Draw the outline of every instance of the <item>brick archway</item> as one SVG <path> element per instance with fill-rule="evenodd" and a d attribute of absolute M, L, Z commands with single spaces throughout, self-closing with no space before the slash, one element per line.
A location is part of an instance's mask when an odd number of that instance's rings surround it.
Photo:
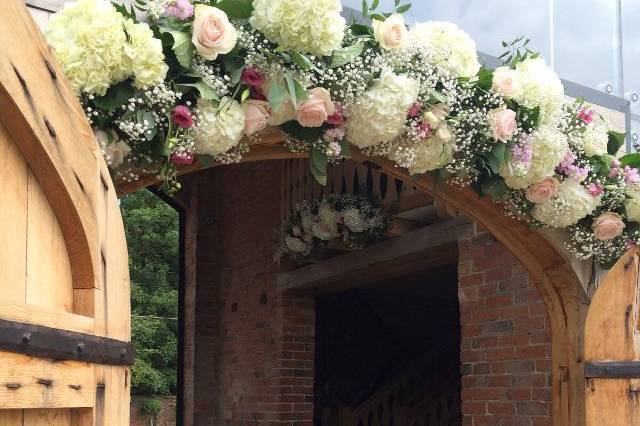
<path fill-rule="evenodd" d="M 551 242 L 541 234 L 531 230 L 524 224 L 505 216 L 498 207 L 487 198 L 479 198 L 473 191 L 435 182 L 430 176 L 423 176 L 417 180 L 388 160 L 368 157 L 354 148 L 352 155 L 352 160 L 380 167 L 384 173 L 411 184 L 473 220 L 484 228 L 513 254 L 526 270 L 532 283 L 538 291 L 545 305 L 549 320 L 551 333 L 551 366 L 552 410 L 553 424 L 559 426 L 585 424 L 583 353 L 584 326 L 588 305 L 588 299 L 577 275 L 567 260 Z M 254 145 L 242 162 L 250 162 L 305 157 L 305 153 L 292 153 L 281 147 L 282 136 L 276 131 L 265 137 L 260 145 Z M 119 185 L 120 194 L 124 194 L 156 182 L 155 178 L 149 177 L 133 183 Z M 197 163 L 179 170 L 180 174 L 191 173 L 206 167 Z"/>

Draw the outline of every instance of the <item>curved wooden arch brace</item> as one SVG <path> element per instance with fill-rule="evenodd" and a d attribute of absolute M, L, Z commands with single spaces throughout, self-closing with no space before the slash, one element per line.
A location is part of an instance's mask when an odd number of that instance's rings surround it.
<path fill-rule="evenodd" d="M 583 425 L 585 421 L 584 380 L 583 356 L 584 324 L 589 302 L 579 278 L 565 255 L 543 234 L 531 230 L 524 224 L 505 216 L 499 207 L 487 198 L 479 198 L 472 190 L 459 188 L 446 184 L 437 184 L 430 176 L 423 176 L 417 180 L 387 159 L 369 157 L 352 148 L 352 160 L 378 166 L 387 174 L 415 186 L 467 216 L 486 229 L 516 256 L 528 272 L 532 282 L 538 290 L 545 304 L 549 316 L 552 338 L 552 397 L 554 426 Z M 282 137 L 280 132 L 272 129 L 262 139 L 261 144 L 253 145 L 249 153 L 243 158 L 243 162 L 306 157 L 306 153 L 291 153 L 281 145 Z M 158 182 L 157 177 L 147 176 L 138 181 L 119 185 L 119 193 L 125 194 Z M 198 163 L 178 170 L 180 174 L 190 173 L 206 167 Z"/>
<path fill-rule="evenodd" d="M 98 176 L 102 160 L 95 138 L 75 95 L 47 44 L 23 3 L 19 1 L 7 1 L 0 10 L 0 122 L 13 138 L 45 193 L 60 225 L 71 261 L 71 269 L 74 288 L 99 288 L 100 252 L 98 234 L 96 206 L 103 195 L 103 187 L 108 188 L 109 176 Z"/>

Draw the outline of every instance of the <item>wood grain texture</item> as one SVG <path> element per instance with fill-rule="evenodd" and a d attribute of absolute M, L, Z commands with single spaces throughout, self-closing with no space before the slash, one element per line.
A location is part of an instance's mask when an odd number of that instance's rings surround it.
<path fill-rule="evenodd" d="M 0 352 L 2 363 L 0 363 L 0 409 L 41 408 L 93 407 L 93 369 L 90 364 L 71 361 L 61 362 L 32 357 L 6 352 Z M 49 385 L 43 384 L 47 381 L 51 381 Z"/>
<path fill-rule="evenodd" d="M 607 274 L 600 284 L 591 303 L 585 326 L 585 360 L 590 362 L 595 361 L 640 361 L 640 337 L 638 324 L 640 317 L 640 249 L 636 248 L 625 255 Z M 610 425 L 615 426 L 640 425 L 640 379 L 588 379 L 586 386 L 586 414 L 588 426 Z"/>
<path fill-rule="evenodd" d="M 71 260 L 74 288 L 94 288 L 100 261 L 95 217 L 87 195 L 100 191 L 99 182 L 95 173 L 101 160 L 99 150 L 79 103 L 43 37 L 23 3 L 19 1 L 5 2 L 0 10 L 0 108 L 0 122 L 12 137 L 47 197 L 59 222 Z"/>

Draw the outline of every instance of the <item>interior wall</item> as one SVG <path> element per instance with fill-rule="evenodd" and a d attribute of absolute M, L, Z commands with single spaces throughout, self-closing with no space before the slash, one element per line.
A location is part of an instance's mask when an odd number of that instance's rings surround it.
<path fill-rule="evenodd" d="M 274 261 L 278 244 L 277 229 L 280 222 L 281 164 L 278 160 L 219 167 L 193 175 L 187 185 L 197 185 L 197 225 L 191 241 L 195 245 L 196 293 L 194 324 L 194 425 L 313 425 L 314 334 L 315 305 L 312 293 L 281 293 L 276 290 L 276 277 L 279 266 Z M 461 313 L 462 425 L 512 425 L 539 426 L 551 424 L 550 363 L 550 335 L 548 319 L 541 299 L 522 266 L 504 247 L 489 235 L 479 231 L 475 237 L 459 242 L 459 297 Z"/>

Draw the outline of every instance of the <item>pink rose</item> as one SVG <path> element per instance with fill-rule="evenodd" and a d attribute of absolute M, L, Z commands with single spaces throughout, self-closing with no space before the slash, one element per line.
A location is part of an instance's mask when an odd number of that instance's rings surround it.
<path fill-rule="evenodd" d="M 195 5 L 195 18 L 192 27 L 192 41 L 199 55 L 208 60 L 215 60 L 219 54 L 225 54 L 230 52 L 235 47 L 237 39 L 237 32 L 235 28 L 229 21 L 225 12 L 217 8 L 201 4 Z"/>
<path fill-rule="evenodd" d="M 622 234 L 625 225 L 620 215 L 613 212 L 605 212 L 595 219 L 592 225 L 592 229 L 596 238 L 602 241 L 608 241 Z"/>
<path fill-rule="evenodd" d="M 266 128 L 268 119 L 270 115 L 270 107 L 268 102 L 259 100 L 250 99 L 242 105 L 245 113 L 245 135 L 251 135 Z"/>
<path fill-rule="evenodd" d="M 601 184 L 593 182 L 590 182 L 590 183 L 586 185 L 586 187 L 591 196 L 598 196 L 604 193 L 604 188 Z"/>
<path fill-rule="evenodd" d="M 182 128 L 187 128 L 191 127 L 193 123 L 193 119 L 189 108 L 183 105 L 177 105 L 173 110 L 171 116 L 172 122 Z"/>
<path fill-rule="evenodd" d="M 335 106 L 331 101 L 329 92 L 323 88 L 316 87 L 307 91 L 308 99 L 299 105 L 296 112 L 296 118 L 300 125 L 304 127 L 320 127 L 327 120 L 329 116 L 335 113 Z"/>
<path fill-rule="evenodd" d="M 512 110 L 503 108 L 496 108 L 488 112 L 488 118 L 492 131 L 494 139 L 505 143 L 514 136 L 517 130 L 516 112 Z"/>
<path fill-rule="evenodd" d="M 526 198 L 531 202 L 537 204 L 544 203 L 552 198 L 557 196 L 559 188 L 560 182 L 555 177 L 545 178 L 544 180 L 529 187 L 526 191 Z"/>
<path fill-rule="evenodd" d="M 255 68 L 246 68 L 241 75 L 241 79 L 244 84 L 253 88 L 260 88 L 264 84 L 265 80 L 264 74 Z"/>
<path fill-rule="evenodd" d="M 496 92 L 501 94 L 506 97 L 517 97 L 521 92 L 521 86 L 519 81 L 517 72 L 505 66 L 496 69 L 493 74 L 492 85 L 492 89 Z"/>
<path fill-rule="evenodd" d="M 181 165 L 189 165 L 193 164 L 195 160 L 194 156 L 192 152 L 186 152 L 184 153 L 172 153 L 170 159 L 171 163 L 176 166 Z"/>
<path fill-rule="evenodd" d="M 372 25 L 374 32 L 374 39 L 385 49 L 390 50 L 404 47 L 407 43 L 408 39 L 408 32 L 405 24 L 404 17 L 400 14 L 393 14 L 382 21 L 375 19 L 372 21 Z"/>

